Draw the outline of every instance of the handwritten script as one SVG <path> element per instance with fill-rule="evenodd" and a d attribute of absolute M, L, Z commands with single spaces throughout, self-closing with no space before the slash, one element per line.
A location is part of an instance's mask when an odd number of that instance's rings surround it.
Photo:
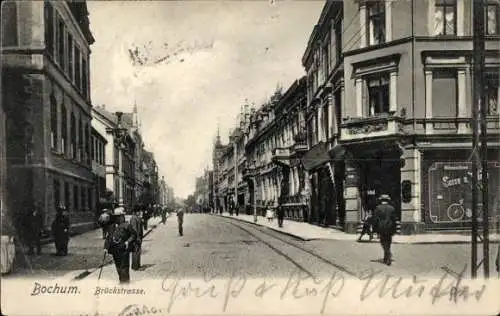
<path fill-rule="evenodd" d="M 267 279 L 253 283 L 245 273 L 232 273 L 229 279 L 218 279 L 205 275 L 203 282 L 186 280 L 173 271 L 162 281 L 161 288 L 168 298 L 167 310 L 169 314 L 177 302 L 194 298 L 207 298 L 221 301 L 221 308 L 224 313 L 232 301 L 237 300 L 240 296 L 245 299 L 258 298 L 274 295 L 281 300 L 299 300 L 309 298 L 316 298 L 320 300 L 320 313 L 324 314 L 330 300 L 338 299 L 345 292 L 348 297 L 358 295 L 361 302 L 371 299 L 429 299 L 432 304 L 445 300 L 456 303 L 465 302 L 472 300 L 480 301 L 486 290 L 486 284 L 481 284 L 476 289 L 462 283 L 466 269 L 466 265 L 463 270 L 458 273 L 447 269 L 440 278 L 431 280 L 422 278 L 415 275 L 410 278 L 405 278 L 383 273 L 372 269 L 362 272 L 358 278 L 349 278 L 339 271 L 335 271 L 325 278 L 315 278 L 299 270 L 293 271 L 283 283 Z M 353 293 L 352 289 L 345 291 L 348 282 L 361 283 L 361 293 Z"/>

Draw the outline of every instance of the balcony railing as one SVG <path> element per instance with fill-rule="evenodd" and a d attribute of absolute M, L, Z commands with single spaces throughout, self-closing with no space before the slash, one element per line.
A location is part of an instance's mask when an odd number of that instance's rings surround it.
<path fill-rule="evenodd" d="M 382 114 L 374 117 L 358 118 L 349 119 L 340 125 L 341 129 L 341 141 L 355 140 L 360 139 L 380 137 L 402 134 L 403 132 L 403 118 L 389 114 Z"/>

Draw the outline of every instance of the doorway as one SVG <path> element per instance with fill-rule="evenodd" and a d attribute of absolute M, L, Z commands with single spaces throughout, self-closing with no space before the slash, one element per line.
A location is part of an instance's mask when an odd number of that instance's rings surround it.
<path fill-rule="evenodd" d="M 365 155 L 365 159 L 360 160 L 359 164 L 360 168 L 360 178 L 359 189 L 362 203 L 361 218 L 365 216 L 364 212 L 370 210 L 374 210 L 378 203 L 377 199 L 382 194 L 386 194 L 390 196 L 391 200 L 390 204 L 395 208 L 398 219 L 400 221 L 401 213 L 401 184 L 400 158 L 398 153 L 383 151 L 376 151 Z"/>

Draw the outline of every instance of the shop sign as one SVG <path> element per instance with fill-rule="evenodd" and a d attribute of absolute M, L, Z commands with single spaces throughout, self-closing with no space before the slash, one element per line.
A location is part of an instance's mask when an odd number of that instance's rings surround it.
<path fill-rule="evenodd" d="M 472 163 L 468 162 L 435 162 L 430 166 L 428 171 L 429 191 L 429 217 L 432 223 L 470 222 L 472 214 Z M 500 163 L 496 162 L 488 162 L 489 213 L 491 222 L 500 215 L 500 196 L 499 192 L 500 184 Z M 481 222 L 482 216 L 481 169 L 478 172 L 478 198 L 479 202 L 478 213 L 478 218 Z"/>

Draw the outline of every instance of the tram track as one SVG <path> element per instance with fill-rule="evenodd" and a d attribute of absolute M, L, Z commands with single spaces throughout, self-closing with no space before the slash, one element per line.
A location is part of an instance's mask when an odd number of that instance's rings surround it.
<path fill-rule="evenodd" d="M 358 278 L 357 274 L 342 266 L 310 250 L 297 244 L 271 233 L 267 231 L 265 227 L 256 226 L 253 224 L 237 224 L 232 221 L 227 221 L 232 225 L 244 231 L 251 236 L 261 242 L 293 264 L 300 270 L 304 272 L 311 277 L 315 277 L 314 273 L 307 268 L 289 255 L 276 247 L 257 234 L 251 231 L 252 229 L 256 231 L 260 234 L 265 235 L 271 238 L 301 251 L 302 252 L 306 253 L 311 257 L 318 259 L 326 265 L 342 272 L 352 277 Z M 247 228 L 251 227 L 251 229 Z"/>

